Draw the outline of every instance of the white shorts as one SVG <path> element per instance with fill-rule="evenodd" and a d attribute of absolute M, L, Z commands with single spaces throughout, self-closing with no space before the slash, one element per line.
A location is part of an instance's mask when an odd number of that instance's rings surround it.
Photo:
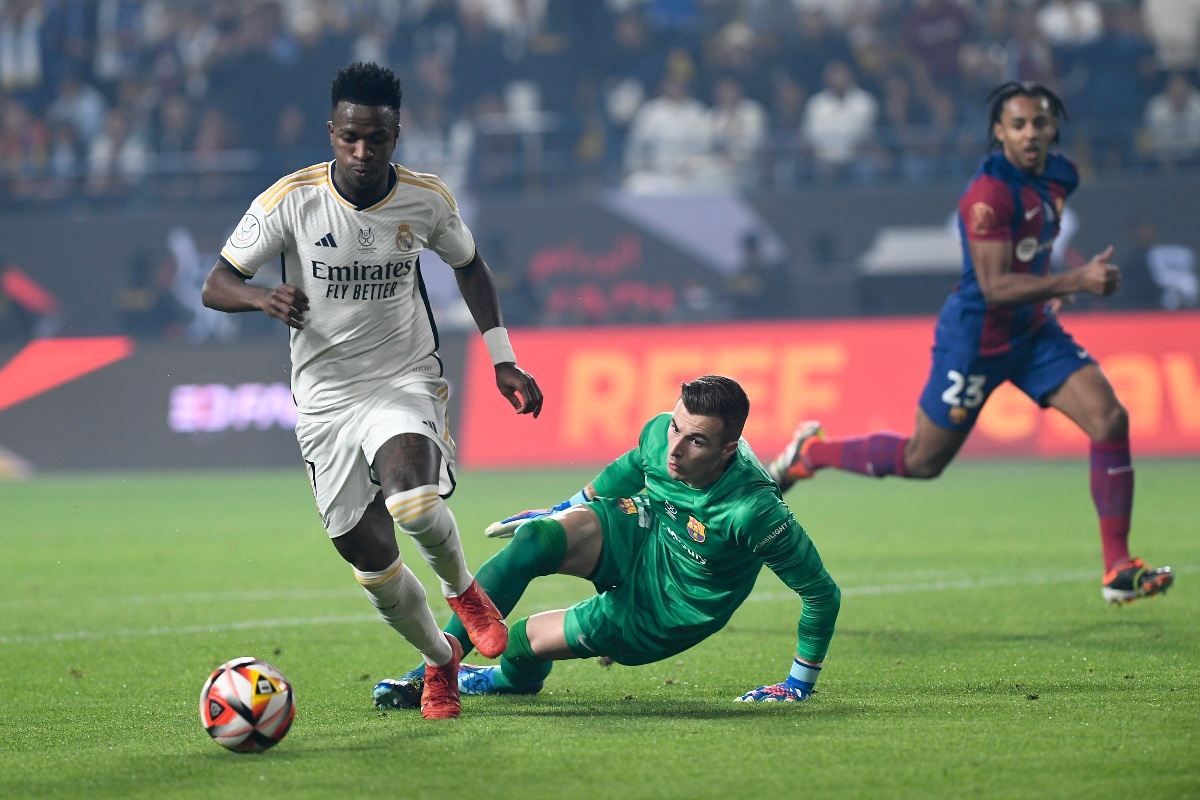
<path fill-rule="evenodd" d="M 378 450 L 388 439 L 403 433 L 419 433 L 435 441 L 441 452 L 439 491 L 444 499 L 454 491 L 455 444 L 449 433 L 448 385 L 443 378 L 410 373 L 380 389 L 376 395 L 328 418 L 301 415 L 297 423 L 296 432 L 321 518 L 331 539 L 343 535 L 354 527 L 382 487 L 371 466 Z"/>

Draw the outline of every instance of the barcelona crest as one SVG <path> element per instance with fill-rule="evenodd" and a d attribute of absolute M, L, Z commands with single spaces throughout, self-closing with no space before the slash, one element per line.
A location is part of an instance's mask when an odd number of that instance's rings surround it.
<path fill-rule="evenodd" d="M 704 542 L 706 537 L 706 529 L 705 525 L 693 517 L 689 515 L 687 530 L 691 538 L 698 543 Z"/>
<path fill-rule="evenodd" d="M 411 251 L 414 244 L 414 238 L 408 224 L 402 224 L 398 226 L 398 231 L 396 235 L 396 244 L 398 249 L 405 252 Z"/>
<path fill-rule="evenodd" d="M 636 505 L 631 498 L 620 498 L 617 502 L 618 507 L 625 515 L 635 515 L 639 512 Z"/>

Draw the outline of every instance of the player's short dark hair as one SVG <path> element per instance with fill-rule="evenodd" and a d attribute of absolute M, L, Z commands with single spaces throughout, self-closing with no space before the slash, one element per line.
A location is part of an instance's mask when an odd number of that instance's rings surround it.
<path fill-rule="evenodd" d="M 721 418 L 726 442 L 733 441 L 740 437 L 750 410 L 750 403 L 744 390 L 737 382 L 730 378 L 717 375 L 706 375 L 681 384 L 681 396 L 685 409 L 691 414 Z"/>
<path fill-rule="evenodd" d="M 1055 92 L 1040 83 L 1025 81 L 1010 81 L 995 88 L 987 96 L 990 106 L 988 130 L 988 146 L 991 150 L 1000 144 L 994 133 L 994 125 L 1000 121 L 1005 104 L 1013 97 L 1043 98 L 1048 101 L 1052 113 L 1056 119 L 1067 120 L 1068 116 L 1063 102 Z M 1058 143 L 1057 131 L 1053 142 Z"/>
<path fill-rule="evenodd" d="M 400 80 L 391 69 L 372 62 L 368 63 L 356 62 L 339 70 L 331 85 L 331 106 L 334 110 L 343 101 L 359 105 L 374 106 L 386 106 L 398 112 L 401 104 L 402 93 Z"/>

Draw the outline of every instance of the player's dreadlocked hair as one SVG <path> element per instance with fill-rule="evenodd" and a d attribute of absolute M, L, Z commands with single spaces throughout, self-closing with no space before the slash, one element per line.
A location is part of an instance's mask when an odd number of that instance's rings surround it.
<path fill-rule="evenodd" d="M 1013 97 L 1044 98 L 1048 101 L 1052 113 L 1056 119 L 1068 120 L 1064 104 L 1057 94 L 1047 87 L 1039 83 L 1024 81 L 1010 81 L 995 88 L 988 94 L 987 99 L 990 103 L 990 109 L 988 131 L 989 140 L 988 145 L 989 151 L 1000 144 L 994 133 L 994 125 L 1000 121 L 1005 103 Z M 1053 143 L 1058 143 L 1057 131 Z"/>
<path fill-rule="evenodd" d="M 339 70 L 331 86 L 331 105 L 335 109 L 339 102 L 345 101 L 354 104 L 370 106 L 386 106 L 399 112 L 402 94 L 400 80 L 391 69 L 372 63 L 357 62 Z"/>
<path fill-rule="evenodd" d="M 690 414 L 719 417 L 722 421 L 726 442 L 735 441 L 741 434 L 750 409 L 750 404 L 747 396 L 741 386 L 735 381 L 727 377 L 715 375 L 706 375 L 681 384 L 681 396 L 685 408 Z"/>

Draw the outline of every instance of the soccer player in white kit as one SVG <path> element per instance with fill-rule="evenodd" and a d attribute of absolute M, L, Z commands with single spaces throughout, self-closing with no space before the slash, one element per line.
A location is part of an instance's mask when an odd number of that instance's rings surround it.
<path fill-rule="evenodd" d="M 493 361 L 498 388 L 520 414 L 539 414 L 544 399 L 533 377 L 517 367 L 490 272 L 446 187 L 434 175 L 415 173 L 390 162 L 399 134 L 400 81 L 390 69 L 360 62 L 340 70 L 331 86 L 332 118 L 328 126 L 335 159 L 288 175 L 257 197 L 228 240 L 202 291 L 205 306 L 228 312 L 261 311 L 289 325 L 293 391 L 299 414 L 296 431 L 321 518 L 337 550 L 349 564 L 383 619 L 421 652 L 428 666 L 421 711 L 426 718 L 455 718 L 461 712 L 457 676 L 461 645 L 438 629 L 419 581 L 401 560 L 393 523 L 409 536 L 441 581 L 443 593 L 481 653 L 497 657 L 507 646 L 507 629 L 499 612 L 467 569 L 454 517 L 444 502 L 454 488 L 454 444 L 448 429 L 448 388 L 437 353 L 438 336 L 420 272 L 420 254 L 426 247 L 454 267 L 459 289 L 483 335 Z M 282 258 L 283 283 L 271 291 L 245 283 L 263 264 Z"/>

